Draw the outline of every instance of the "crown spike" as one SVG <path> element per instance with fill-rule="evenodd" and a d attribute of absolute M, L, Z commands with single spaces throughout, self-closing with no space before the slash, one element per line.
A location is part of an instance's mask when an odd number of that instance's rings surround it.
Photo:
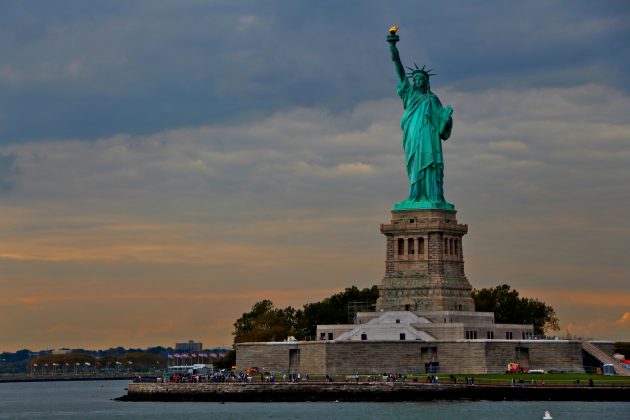
<path fill-rule="evenodd" d="M 407 77 L 412 78 L 414 74 L 419 73 L 421 73 L 428 77 L 437 75 L 434 73 L 432 73 L 433 69 L 428 69 L 424 64 L 421 69 L 414 61 L 413 65 L 414 64 L 415 69 L 408 66 L 404 66 L 411 72 L 407 73 Z"/>

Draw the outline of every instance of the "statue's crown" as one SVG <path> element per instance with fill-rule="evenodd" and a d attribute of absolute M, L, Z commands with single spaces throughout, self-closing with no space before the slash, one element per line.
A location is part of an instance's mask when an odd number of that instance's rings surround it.
<path fill-rule="evenodd" d="M 407 73 L 407 77 L 411 78 L 415 74 L 419 73 L 424 74 L 428 79 L 430 76 L 434 76 L 437 74 L 431 73 L 434 70 L 430 69 L 425 69 L 425 65 L 421 68 L 418 67 L 416 63 L 414 63 L 415 68 L 407 67 L 410 71 L 411 72 Z"/>

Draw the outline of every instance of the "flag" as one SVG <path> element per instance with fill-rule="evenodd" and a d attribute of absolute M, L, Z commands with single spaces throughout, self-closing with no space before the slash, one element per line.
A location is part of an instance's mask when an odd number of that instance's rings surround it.
<path fill-rule="evenodd" d="M 197 354 L 193 353 L 192 352 L 190 356 L 193 358 L 196 358 L 197 356 Z"/>
<path fill-rule="evenodd" d="M 173 355 L 169 354 L 166 356 L 170 359 L 174 358 L 173 357 Z"/>
<path fill-rule="evenodd" d="M 173 356 L 176 358 L 181 358 L 182 357 L 181 354 L 177 353 Z"/>
<path fill-rule="evenodd" d="M 118 361 L 116 361 L 115 364 L 117 365 L 121 365 L 122 363 Z"/>
<path fill-rule="evenodd" d="M 76 362 L 75 364 L 76 366 L 80 366 L 80 362 Z"/>
<path fill-rule="evenodd" d="M 60 365 L 56 363 L 52 363 L 52 366 L 58 366 Z"/>
<path fill-rule="evenodd" d="M 47 367 L 48 367 L 48 363 L 45 363 L 44 366 Z"/>
<path fill-rule="evenodd" d="M 91 366 L 92 365 L 88 362 L 85 362 L 83 363 L 87 366 Z"/>
<path fill-rule="evenodd" d="M 65 366 L 69 366 L 70 364 L 66 362 L 65 365 Z"/>
<path fill-rule="evenodd" d="M 132 364 L 132 361 L 128 361 L 128 364 Z"/>
<path fill-rule="evenodd" d="M 37 367 L 39 365 L 37 363 L 33 363 L 33 367 Z"/>

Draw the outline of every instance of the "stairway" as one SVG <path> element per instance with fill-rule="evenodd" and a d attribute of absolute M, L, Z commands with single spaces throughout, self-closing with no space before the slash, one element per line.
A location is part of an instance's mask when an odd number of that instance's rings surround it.
<path fill-rule="evenodd" d="M 581 341 L 582 345 L 582 349 L 590 354 L 604 364 L 611 364 L 614 366 L 616 374 L 622 376 L 630 376 L 630 371 L 622 366 L 621 363 L 616 360 L 604 352 L 593 344 L 583 339 Z"/>

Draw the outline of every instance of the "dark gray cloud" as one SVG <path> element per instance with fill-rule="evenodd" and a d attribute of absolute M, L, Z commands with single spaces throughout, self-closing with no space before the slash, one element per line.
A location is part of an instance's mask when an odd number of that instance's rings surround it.
<path fill-rule="evenodd" d="M 59 4 L 31 1 L 2 3 L 0 17 L 0 46 L 4 54 L 0 69 L 0 141 L 5 144 L 31 139 L 70 138 L 91 139 L 118 133 L 149 133 L 177 127 L 258 119 L 298 106 L 327 108 L 332 112 L 342 112 L 365 100 L 382 98 L 393 93 L 395 81 L 384 39 L 385 28 L 392 23 L 401 24 L 401 51 L 406 62 L 426 63 L 437 69 L 436 85 L 452 85 L 461 90 L 508 86 L 572 86 L 595 81 L 628 91 L 628 46 L 630 13 L 626 2 L 529 2 L 522 4 L 486 2 L 472 6 L 467 2 L 442 3 L 409 1 L 389 5 L 378 2 L 313 2 L 303 1 L 239 2 L 190 0 L 161 4 L 151 1 L 69 1 Z"/>

